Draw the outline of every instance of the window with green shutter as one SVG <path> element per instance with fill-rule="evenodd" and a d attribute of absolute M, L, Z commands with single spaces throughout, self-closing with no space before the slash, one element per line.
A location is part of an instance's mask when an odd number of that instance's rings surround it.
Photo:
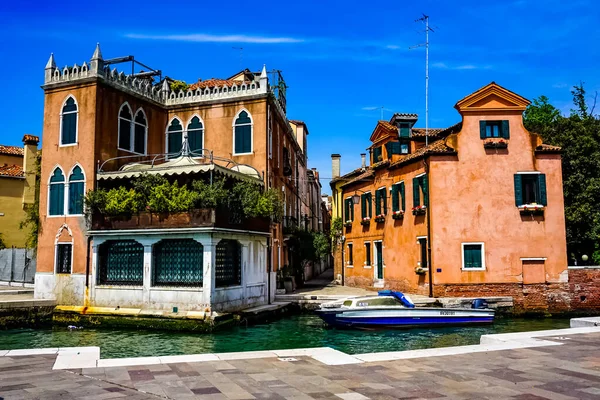
<path fill-rule="evenodd" d="M 130 108 L 128 104 L 124 103 L 121 107 L 119 114 L 118 141 L 118 149 L 130 150 L 131 137 L 132 121 L 132 113 Z"/>
<path fill-rule="evenodd" d="M 196 155 L 200 156 L 203 148 L 203 136 L 204 130 L 202 122 L 198 116 L 194 116 L 188 125 L 187 130 L 188 142 L 189 146 L 189 150 Z"/>
<path fill-rule="evenodd" d="M 399 188 L 401 203 L 401 208 L 404 212 L 406 210 L 405 191 L 405 183 L 400 181 Z"/>
<path fill-rule="evenodd" d="M 517 207 L 527 205 L 535 204 L 545 206 L 547 205 L 546 175 L 538 173 L 521 173 L 514 176 L 515 203 Z"/>
<path fill-rule="evenodd" d="M 375 193 L 376 197 L 375 204 L 375 209 L 376 207 L 375 214 L 376 216 L 384 214 L 386 214 L 387 205 L 386 188 L 384 188 L 386 187 L 378 189 Z"/>
<path fill-rule="evenodd" d="M 172 158 L 176 157 L 180 155 L 182 149 L 183 131 L 183 127 L 180 120 L 178 118 L 174 118 L 171 122 L 167 130 L 167 149 L 168 157 Z"/>
<path fill-rule="evenodd" d="M 70 97 L 65 101 L 61 113 L 61 133 L 60 144 L 63 145 L 75 144 L 77 140 L 78 107 L 75 100 L 72 96 L 68 96 Z"/>
<path fill-rule="evenodd" d="M 52 216 L 60 215 L 64 215 L 64 204 L 65 182 L 65 178 L 61 169 L 58 166 L 54 171 L 52 176 L 50 180 L 49 199 L 49 215 Z"/>
<path fill-rule="evenodd" d="M 82 169 L 78 166 L 76 166 L 69 177 L 68 194 L 68 214 L 73 215 L 83 215 L 83 210 L 84 188 L 85 178 Z"/>
<path fill-rule="evenodd" d="M 413 207 L 424 206 L 429 206 L 428 182 L 428 178 L 426 174 L 424 174 L 417 177 L 413 178 Z M 420 197 L 422 193 L 422 198 Z"/>
<path fill-rule="evenodd" d="M 362 194 L 361 197 L 361 219 L 364 219 L 367 215 L 367 211 L 368 207 L 367 205 L 366 194 Z"/>
<path fill-rule="evenodd" d="M 381 161 L 382 161 L 382 147 L 380 146 L 372 149 L 372 164 L 375 164 Z"/>
<path fill-rule="evenodd" d="M 400 138 L 410 138 L 411 135 L 409 134 L 411 133 L 410 124 L 408 123 L 400 123 L 399 128 L 399 134 Z"/>
<path fill-rule="evenodd" d="M 352 221 L 354 218 L 354 204 L 352 198 L 348 198 L 344 201 L 345 221 Z"/>
<path fill-rule="evenodd" d="M 413 207 L 417 207 L 421 205 L 420 200 L 420 183 L 419 178 L 415 177 L 412 181 L 413 191 Z"/>
<path fill-rule="evenodd" d="M 391 186 L 392 210 L 392 212 L 395 212 L 400 210 L 400 199 L 399 188 L 399 184 L 395 184 Z"/>
<path fill-rule="evenodd" d="M 484 269 L 485 267 L 483 256 L 483 244 L 469 243 L 463 244 L 463 269 L 467 270 L 470 269 Z"/>
<path fill-rule="evenodd" d="M 510 138 L 509 125 L 509 120 L 496 120 L 492 121 L 486 120 L 480 120 L 480 139 L 497 138 L 503 138 L 508 139 Z"/>
<path fill-rule="evenodd" d="M 144 246 L 140 243 L 134 240 L 110 240 L 101 244 L 98 248 L 98 283 L 101 285 L 110 285 L 141 286 L 143 283 L 144 259 Z M 156 258 L 154 262 L 156 265 Z"/>
<path fill-rule="evenodd" d="M 366 210 L 365 215 L 366 216 L 370 218 L 372 217 L 372 196 L 370 192 L 364 194 L 364 198 L 365 210 Z"/>
<path fill-rule="evenodd" d="M 352 243 L 348 243 L 348 260 L 347 260 L 349 265 L 353 266 L 353 245 Z"/>
<path fill-rule="evenodd" d="M 365 266 L 370 266 L 371 264 L 371 243 L 369 242 L 365 242 Z"/>
<path fill-rule="evenodd" d="M 134 135 L 132 143 L 130 145 L 131 151 L 140 154 L 146 154 L 147 130 L 147 123 L 145 115 L 141 107 L 137 112 L 135 117 L 134 124 Z"/>
<path fill-rule="evenodd" d="M 245 111 L 241 111 L 239 115 L 235 121 L 234 134 L 234 154 L 252 153 L 252 121 L 250 115 Z"/>

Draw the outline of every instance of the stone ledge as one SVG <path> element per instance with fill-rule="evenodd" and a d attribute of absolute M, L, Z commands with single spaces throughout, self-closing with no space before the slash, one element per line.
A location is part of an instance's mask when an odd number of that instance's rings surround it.
<path fill-rule="evenodd" d="M 570 327 L 572 328 L 589 327 L 596 327 L 600 326 L 600 317 L 583 317 L 581 318 L 572 318 L 570 321 Z"/>

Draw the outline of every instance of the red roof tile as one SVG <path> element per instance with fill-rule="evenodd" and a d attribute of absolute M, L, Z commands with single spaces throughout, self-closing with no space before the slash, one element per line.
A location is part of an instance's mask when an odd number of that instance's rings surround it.
<path fill-rule="evenodd" d="M 3 164 L 5 165 L 0 166 L 0 177 L 8 177 L 19 178 L 24 177 L 24 172 L 22 166 Z"/>
<path fill-rule="evenodd" d="M 535 148 L 535 152 L 538 153 L 557 153 L 562 151 L 562 148 L 558 146 L 554 146 L 546 144 L 541 144 Z"/>
<path fill-rule="evenodd" d="M 243 85 L 244 83 L 249 84 L 251 83 L 248 81 L 243 81 L 227 79 L 220 79 L 212 78 L 203 81 L 199 81 L 195 83 L 190 85 L 189 89 L 192 90 L 216 87 L 220 87 L 227 86 L 227 87 Z"/>
<path fill-rule="evenodd" d="M 0 145 L 0 154 L 7 155 L 23 156 L 24 152 L 22 147 L 14 146 L 10 146 Z"/>
<path fill-rule="evenodd" d="M 369 181 L 369 182 L 373 180 L 375 175 L 374 171 L 372 169 L 368 169 L 363 173 L 355 178 L 347 182 L 343 185 L 341 186 L 344 187 L 350 185 L 354 183 L 363 181 L 364 182 Z"/>

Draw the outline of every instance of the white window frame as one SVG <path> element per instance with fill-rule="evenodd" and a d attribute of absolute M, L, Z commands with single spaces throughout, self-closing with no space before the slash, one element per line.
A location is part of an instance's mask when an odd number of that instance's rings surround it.
<path fill-rule="evenodd" d="M 205 149 L 205 123 L 203 119 L 199 114 L 195 113 L 189 118 L 189 119 L 187 123 L 184 128 L 182 136 L 182 146 L 185 141 L 189 139 L 189 130 L 188 128 L 193 118 L 196 117 L 199 119 L 202 125 L 202 129 L 200 129 L 200 130 L 202 134 L 202 141 L 201 150 L 202 156 L 197 156 L 192 158 L 204 158 L 204 154 L 203 150 Z M 198 129 L 195 129 L 191 131 L 198 131 Z M 188 142 L 188 149 L 189 147 L 189 140 Z"/>
<path fill-rule="evenodd" d="M 253 137 L 254 131 L 253 127 L 254 121 L 252 115 L 247 109 L 243 108 L 234 116 L 232 123 L 232 155 L 235 156 L 248 155 L 252 155 L 254 151 L 253 142 Z M 235 153 L 235 130 L 236 126 L 249 126 L 251 127 L 251 144 L 249 152 L 241 153 Z M 248 123 L 236 125 L 236 121 L 239 117 L 242 112 L 246 112 L 251 122 L 248 124 Z"/>
<path fill-rule="evenodd" d="M 65 177 L 66 182 L 65 189 L 67 195 L 65 197 L 65 207 L 66 207 L 64 211 L 66 216 L 85 216 L 85 202 L 84 202 L 81 214 L 70 214 L 69 211 L 68 206 L 70 203 L 70 198 L 71 194 L 70 189 L 70 185 L 71 181 L 69 179 L 75 168 L 78 167 L 80 168 L 84 177 L 82 181 L 77 180 L 72 183 L 83 182 L 83 195 L 85 198 L 86 190 L 86 174 L 84 169 L 79 163 L 75 163 L 69 172 L 68 176 Z"/>
<path fill-rule="evenodd" d="M 59 135 L 59 139 L 58 143 L 59 147 L 69 147 L 78 145 L 78 127 L 79 119 L 78 115 L 79 111 L 79 105 L 74 95 L 70 94 L 65 98 L 62 104 L 60 114 Z M 75 142 L 67 144 L 62 144 L 62 138 L 63 130 L 62 132 L 63 120 L 63 114 L 73 114 L 74 112 L 76 115 L 76 131 Z M 73 99 L 77 108 L 77 111 L 72 111 L 64 113 L 62 112 L 69 98 Z"/>
<path fill-rule="evenodd" d="M 176 117 L 178 116 L 173 116 L 168 122 L 166 127 L 165 130 L 165 159 L 168 159 L 168 154 L 171 154 L 169 147 L 169 135 L 170 133 L 181 132 L 182 134 L 182 144 L 185 139 L 185 127 L 181 119 L 182 118 Z M 182 128 L 182 130 L 181 131 L 177 131 L 171 132 L 168 131 L 169 127 L 174 120 L 178 120 Z M 204 137 L 203 140 L 204 142 Z"/>
<path fill-rule="evenodd" d="M 364 244 L 365 251 L 365 255 L 364 268 L 367 269 L 371 269 L 372 267 L 373 261 L 373 244 L 369 241 L 365 241 Z M 367 264 L 366 256 L 366 252 L 367 244 L 369 245 L 370 249 L 370 263 Z"/>
<path fill-rule="evenodd" d="M 131 128 L 130 143 L 131 153 L 141 155 L 147 155 L 148 131 L 148 124 L 149 124 L 147 116 L 144 110 L 140 107 L 135 113 L 131 122 L 132 126 Z M 144 128 L 144 153 L 139 153 L 134 151 L 135 147 L 135 129 L 136 125 L 143 126 Z M 142 113 L 146 122 L 146 125 L 143 125 L 136 122 L 136 117 L 140 112 Z"/>
<path fill-rule="evenodd" d="M 372 243 L 373 243 L 372 248 L 372 255 L 373 261 L 372 259 L 373 271 L 373 279 L 377 281 L 381 281 L 385 280 L 385 257 L 383 256 L 384 248 L 383 241 L 381 240 L 373 240 Z M 383 260 L 382 261 L 383 277 L 384 278 L 380 279 L 377 277 L 377 272 L 378 272 L 376 267 L 378 262 L 378 260 L 376 248 L 376 243 L 381 243 L 381 252 Z"/>
<path fill-rule="evenodd" d="M 68 198 L 67 200 L 68 194 L 64 192 L 66 192 L 68 187 L 68 176 L 66 176 L 64 170 L 60 165 L 56 164 L 52 169 L 47 181 L 48 182 L 47 187 L 48 185 L 47 194 L 47 218 L 56 218 L 65 217 L 67 214 Z M 52 178 L 54 172 L 56 168 L 60 169 L 62 174 L 65 179 L 63 183 L 63 213 L 58 215 L 50 215 L 50 190 L 52 184 L 57 185 L 61 183 L 52 183 L 50 182 Z"/>
<path fill-rule="evenodd" d="M 122 148 L 120 146 L 120 135 L 121 131 L 120 126 L 121 120 L 129 122 L 130 142 L 130 147 L 132 142 L 133 136 L 133 124 L 134 114 L 132 108 L 126 100 L 121 106 L 117 115 L 118 120 L 117 123 L 117 133 L 118 131 L 117 140 L 117 149 L 128 152 L 133 153 L 130 149 Z M 121 112 L 124 107 L 127 107 L 132 119 L 128 120 L 120 116 Z"/>
<path fill-rule="evenodd" d="M 350 246 L 354 250 L 353 242 L 348 242 L 350 243 L 347 243 L 346 247 L 348 250 L 348 256 L 346 262 L 346 268 L 352 268 L 354 267 L 353 262 L 354 264 L 354 255 L 352 250 L 352 264 L 350 264 L 350 260 L 349 260 L 351 252 L 350 251 Z"/>
<path fill-rule="evenodd" d="M 485 243 L 483 242 L 464 242 L 462 243 L 461 244 L 461 266 L 463 271 L 485 271 L 486 269 L 485 254 Z M 464 246 L 466 245 L 481 245 L 481 257 L 482 257 L 481 261 L 482 267 L 480 268 L 465 268 L 464 251 Z"/>

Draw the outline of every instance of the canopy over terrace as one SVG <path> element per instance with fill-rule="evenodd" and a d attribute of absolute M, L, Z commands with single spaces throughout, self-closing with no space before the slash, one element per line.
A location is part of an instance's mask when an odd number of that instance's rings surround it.
<path fill-rule="evenodd" d="M 262 175 L 254 168 L 245 164 L 238 164 L 229 159 L 214 156 L 212 151 L 202 150 L 191 152 L 185 146 L 181 153 L 173 154 L 159 154 L 144 156 L 131 156 L 115 157 L 107 160 L 100 164 L 97 174 L 97 180 L 108 180 L 127 179 L 146 174 L 153 174 L 166 176 L 177 175 L 186 175 L 202 173 L 211 173 L 211 178 L 213 172 L 236 179 L 247 180 L 262 184 Z M 114 165 L 123 164 L 115 170 L 109 170 Z"/>

